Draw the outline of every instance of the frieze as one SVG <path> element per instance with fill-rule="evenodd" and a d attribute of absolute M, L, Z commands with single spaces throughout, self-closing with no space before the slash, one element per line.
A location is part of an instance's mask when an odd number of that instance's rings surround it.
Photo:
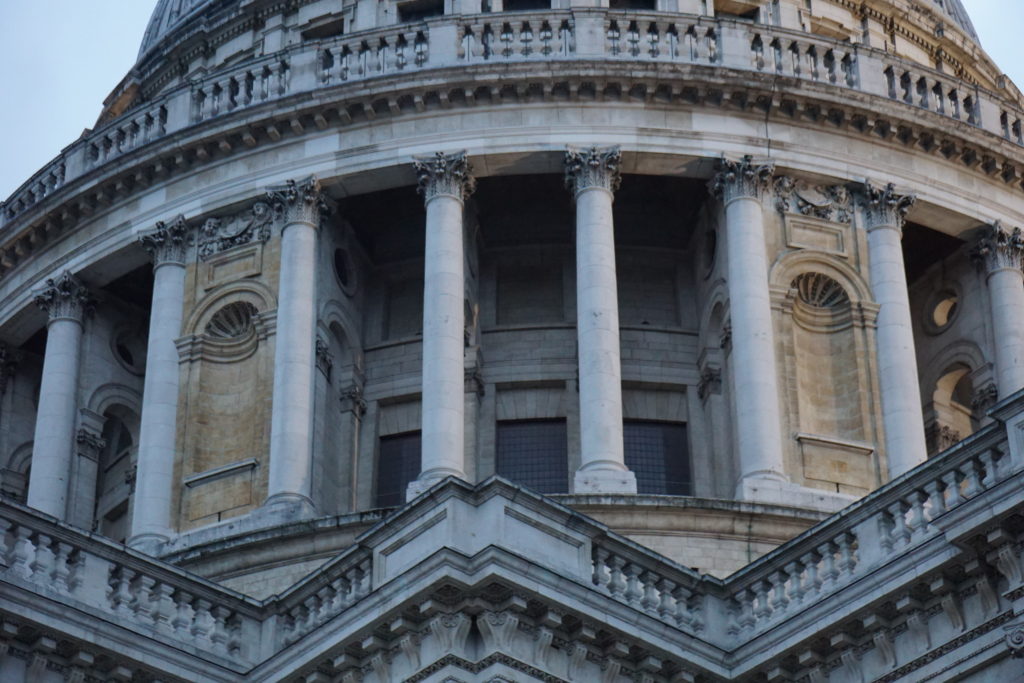
<path fill-rule="evenodd" d="M 198 253 L 200 260 L 206 260 L 216 254 L 236 246 L 257 242 L 264 243 L 271 237 L 271 226 L 274 216 L 269 203 L 262 201 L 256 201 L 251 208 L 243 212 L 229 216 L 208 218 L 200 228 Z"/>
<path fill-rule="evenodd" d="M 792 213 L 832 222 L 849 224 L 852 220 L 853 208 L 852 195 L 844 185 L 814 185 L 786 176 L 778 176 L 773 185 L 776 198 L 776 208 L 783 213 Z"/>
<path fill-rule="evenodd" d="M 620 185 L 621 150 L 617 145 L 613 147 L 567 148 L 565 155 L 565 185 L 576 195 L 587 189 L 598 188 L 614 193 Z"/>

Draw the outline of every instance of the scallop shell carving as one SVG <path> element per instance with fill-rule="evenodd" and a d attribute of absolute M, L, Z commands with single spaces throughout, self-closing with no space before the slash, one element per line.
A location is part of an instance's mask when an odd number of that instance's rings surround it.
<path fill-rule="evenodd" d="M 828 276 L 818 273 L 803 273 L 793 280 L 792 287 L 796 289 L 800 300 L 807 305 L 819 308 L 828 309 L 841 307 L 849 303 L 849 298 L 846 292 L 838 282 Z"/>
<path fill-rule="evenodd" d="M 258 312 L 254 305 L 248 302 L 238 301 L 226 305 L 215 313 L 206 326 L 204 332 L 207 337 L 220 340 L 229 340 L 236 339 L 246 336 L 254 329 L 254 317 Z"/>

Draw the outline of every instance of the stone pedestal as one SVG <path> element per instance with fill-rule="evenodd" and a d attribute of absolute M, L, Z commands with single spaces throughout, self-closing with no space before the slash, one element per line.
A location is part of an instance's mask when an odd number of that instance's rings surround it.
<path fill-rule="evenodd" d="M 927 456 L 907 284 L 901 244 L 903 218 L 915 197 L 897 194 L 891 184 L 882 189 L 866 182 L 861 195 L 868 235 L 870 282 L 875 301 L 880 307 L 877 320 L 877 354 L 886 450 L 890 478 L 895 478 L 924 461 Z"/>
<path fill-rule="evenodd" d="M 407 500 L 411 500 L 448 475 L 465 479 L 464 446 L 464 352 L 465 341 L 463 223 L 464 201 L 475 188 L 465 152 L 453 154 L 438 153 L 433 157 L 415 160 L 414 165 L 419 181 L 419 190 L 425 199 L 426 217 L 422 362 L 421 475 L 407 487 Z"/>
<path fill-rule="evenodd" d="M 577 317 L 581 446 L 581 467 L 574 473 L 574 493 L 636 493 L 636 478 L 625 466 L 623 439 L 620 343 L 613 216 L 612 212 L 613 194 L 619 183 L 619 148 L 590 148 L 581 150 L 569 149 L 566 154 L 566 180 L 576 202 Z"/>
<path fill-rule="evenodd" d="M 46 280 L 44 288 L 37 293 L 35 300 L 49 315 L 48 329 L 35 429 L 27 505 L 62 520 L 66 519 L 68 488 L 75 445 L 75 434 L 81 339 L 83 330 L 83 319 L 92 306 L 91 296 L 82 283 L 66 270 L 60 277 Z"/>

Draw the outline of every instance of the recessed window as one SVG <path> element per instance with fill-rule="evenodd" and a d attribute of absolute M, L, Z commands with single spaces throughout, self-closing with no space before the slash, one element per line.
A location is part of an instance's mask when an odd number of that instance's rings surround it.
<path fill-rule="evenodd" d="M 551 4 L 550 0 L 504 0 L 503 6 L 504 12 L 516 12 L 538 10 L 551 8 Z"/>
<path fill-rule="evenodd" d="M 546 494 L 568 492 L 567 436 L 565 420 L 531 420 L 499 422 L 497 426 L 497 452 L 496 473 L 516 483 Z"/>
<path fill-rule="evenodd" d="M 624 421 L 624 434 L 625 464 L 636 475 L 638 494 L 691 495 L 692 487 L 689 462 L 686 424 L 648 421 Z"/>
<path fill-rule="evenodd" d="M 656 9 L 656 5 L 655 0 L 610 0 L 609 5 L 610 9 L 617 10 L 625 10 L 652 11 Z"/>
<path fill-rule="evenodd" d="M 399 22 L 404 23 L 423 20 L 436 16 L 440 16 L 444 14 L 444 4 L 443 0 L 411 0 L 413 1 L 400 3 L 398 7 Z"/>
<path fill-rule="evenodd" d="M 421 465 L 421 436 L 419 431 L 381 437 L 377 469 L 375 507 L 392 507 L 402 505 L 405 501 L 406 490 L 409 484 L 419 476 Z"/>

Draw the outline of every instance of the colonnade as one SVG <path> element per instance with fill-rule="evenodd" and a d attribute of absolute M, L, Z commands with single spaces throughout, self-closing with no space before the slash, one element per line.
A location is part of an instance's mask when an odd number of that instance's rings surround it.
<path fill-rule="evenodd" d="M 613 205 L 619 182 L 620 152 L 617 148 L 568 149 L 565 158 L 566 183 L 576 203 L 577 330 L 582 464 L 574 477 L 575 493 L 636 493 L 636 479 L 625 465 Z M 789 484 L 784 465 L 775 343 L 769 291 L 763 196 L 773 178 L 773 165 L 747 157 L 722 161 L 708 188 L 722 200 L 732 332 L 732 389 L 739 474 L 736 498 L 758 500 L 766 489 L 780 490 Z M 421 473 L 406 492 L 412 499 L 446 476 L 464 478 L 464 202 L 474 188 L 469 161 L 463 152 L 413 160 L 425 209 Z M 315 177 L 269 189 L 267 199 L 277 212 L 281 244 L 267 500 L 263 508 L 290 516 L 312 514 L 313 420 L 316 323 L 316 262 L 318 230 L 328 206 Z M 175 341 L 181 333 L 186 269 L 193 233 L 183 216 L 139 238 L 153 259 L 154 280 L 131 543 L 144 548 L 172 537 L 172 501 L 180 362 Z M 898 476 L 926 458 L 907 285 L 901 246 L 902 219 L 914 198 L 866 182 L 859 194 L 868 236 L 870 284 L 878 305 L 877 357 L 890 476 Z M 92 302 L 88 289 L 69 272 L 47 283 L 36 299 L 50 316 L 27 502 L 56 517 L 65 518 L 77 411 L 77 383 L 83 322 Z M 986 264 L 996 339 L 996 362 L 1000 397 L 1024 387 L 1024 285 L 1021 272 L 1024 238 L 993 225 L 974 252 Z"/>

